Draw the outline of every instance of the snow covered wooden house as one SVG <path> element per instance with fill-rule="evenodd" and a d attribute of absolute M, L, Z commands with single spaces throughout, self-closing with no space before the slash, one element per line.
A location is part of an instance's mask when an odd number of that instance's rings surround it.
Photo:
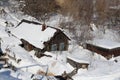
<path fill-rule="evenodd" d="M 90 62 L 81 61 L 74 58 L 72 58 L 68 57 L 67 60 L 67 62 L 73 66 L 75 68 L 80 69 L 80 68 L 84 69 L 88 69 L 89 63 Z"/>
<path fill-rule="evenodd" d="M 99 40 L 95 40 L 91 42 L 86 43 L 86 48 L 89 50 L 97 53 L 100 54 L 108 59 L 113 58 L 111 57 L 115 56 L 113 57 L 120 56 L 120 43 L 108 40 L 102 39 L 97 39 Z"/>
<path fill-rule="evenodd" d="M 84 54 L 83 55 L 80 55 L 80 56 L 78 55 L 77 57 L 76 55 L 69 55 L 67 56 L 67 61 L 68 63 L 78 70 L 79 69 L 82 68 L 82 69 L 88 69 L 88 67 L 90 63 L 90 60 L 88 56 L 84 56 Z M 79 54 L 79 53 L 78 53 Z"/>
<path fill-rule="evenodd" d="M 42 53 L 46 51 L 64 51 L 68 49 L 68 42 L 70 39 L 59 29 L 53 27 L 47 26 L 44 24 L 39 24 L 41 23 L 25 20 L 23 19 L 17 26 L 14 30 L 11 31 L 11 33 L 22 41 L 22 45 L 21 46 L 25 48 L 25 49 L 29 51 L 33 50 L 37 51 L 36 52 L 38 56 L 38 53 Z"/>

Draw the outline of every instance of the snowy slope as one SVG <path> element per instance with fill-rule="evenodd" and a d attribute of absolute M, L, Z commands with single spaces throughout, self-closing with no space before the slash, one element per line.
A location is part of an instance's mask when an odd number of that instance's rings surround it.
<path fill-rule="evenodd" d="M 88 68 L 88 70 L 84 69 L 79 69 L 77 74 L 72 77 L 75 80 L 120 80 L 120 57 L 115 58 L 115 59 L 107 60 L 101 56 L 95 53 L 94 52 L 94 56 L 92 52 L 91 52 L 85 49 L 84 49 L 76 44 L 74 45 L 70 45 L 69 49 L 67 52 L 63 52 L 62 54 L 59 52 L 47 52 L 43 54 L 50 55 L 53 57 L 47 57 L 45 56 L 41 58 L 38 58 L 34 56 L 34 50 L 33 52 L 29 52 L 19 46 L 17 46 L 21 43 L 20 40 L 13 36 L 9 36 L 7 32 L 5 32 L 5 28 L 3 23 L 2 26 L 0 24 L 0 37 L 1 37 L 3 41 L 1 42 L 3 51 L 6 52 L 6 47 L 7 48 L 10 49 L 10 52 L 7 52 L 9 55 L 16 58 L 16 60 L 22 59 L 21 60 L 18 64 L 15 60 L 11 59 L 8 61 L 17 68 L 17 71 L 15 72 L 11 70 L 5 69 L 0 70 L 0 80 L 21 80 L 19 79 L 26 80 L 34 80 L 32 79 L 31 78 L 32 74 L 37 73 L 39 72 L 37 71 L 42 71 L 46 72 L 48 67 L 48 72 L 52 74 L 49 75 L 60 75 L 65 71 L 68 73 L 75 69 L 72 66 L 66 62 L 66 57 L 70 56 L 71 57 L 75 59 L 76 61 L 80 62 L 87 62 L 90 64 Z M 108 33 L 105 35 L 101 34 L 101 32 L 98 32 L 97 34 L 98 29 L 95 33 L 92 33 L 99 38 L 103 38 L 107 39 L 109 38 L 114 40 L 115 38 L 114 34 L 111 30 L 105 31 Z M 51 22 L 48 22 L 48 24 L 53 25 L 59 25 L 59 22 L 60 20 L 54 17 L 55 18 L 51 18 Z M 17 21 L 12 18 L 10 18 L 14 15 L 10 16 L 9 14 L 9 17 L 5 18 L 12 22 L 17 23 Z M 33 77 L 39 77 L 39 79 L 41 79 L 41 75 L 37 75 Z M 43 80 L 47 80 L 45 76 L 43 79 Z M 115 60 L 116 58 L 117 62 L 113 61 Z M 110 42 L 109 44 L 111 44 Z"/>
<path fill-rule="evenodd" d="M 0 80 L 21 80 L 12 76 L 11 75 L 11 70 L 2 69 L 1 71 L 0 69 Z"/>
<path fill-rule="evenodd" d="M 37 56 L 32 55 L 34 59 L 40 63 L 45 64 L 43 65 L 48 65 L 48 73 L 51 73 L 53 75 L 59 75 L 63 74 L 64 70 L 65 71 L 68 73 L 69 73 L 75 69 L 68 63 L 67 64 L 65 58 L 64 60 L 65 56 L 64 54 L 66 53 L 58 54 L 60 53 L 55 53 L 45 52 L 44 54 L 52 56 L 53 57 L 45 57 L 47 56 L 40 58 L 35 57 Z M 30 54 L 34 54 L 34 52 L 33 52 Z"/>

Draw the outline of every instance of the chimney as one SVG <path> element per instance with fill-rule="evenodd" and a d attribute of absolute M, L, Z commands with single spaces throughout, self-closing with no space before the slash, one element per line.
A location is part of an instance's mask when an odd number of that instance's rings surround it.
<path fill-rule="evenodd" d="M 42 24 L 42 30 L 43 32 L 46 28 L 46 24 L 44 24 L 46 23 Z"/>

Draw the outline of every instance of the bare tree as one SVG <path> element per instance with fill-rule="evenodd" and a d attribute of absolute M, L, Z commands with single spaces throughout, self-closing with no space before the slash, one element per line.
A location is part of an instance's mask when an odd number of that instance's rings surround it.
<path fill-rule="evenodd" d="M 89 24 L 91 22 L 92 10 L 93 5 L 92 7 L 92 1 L 90 0 L 63 0 L 61 1 L 65 2 L 60 4 L 61 8 L 62 8 L 61 13 L 66 15 L 70 14 L 68 15 L 73 16 L 74 19 L 80 21 L 82 22 L 80 23 Z"/>
<path fill-rule="evenodd" d="M 25 5 L 23 9 L 23 10 L 25 13 L 30 15 L 38 19 L 38 20 L 42 20 L 44 17 L 49 16 L 49 14 L 57 12 L 57 9 L 59 9 L 59 6 L 56 4 L 55 0 L 25 0 Z"/>

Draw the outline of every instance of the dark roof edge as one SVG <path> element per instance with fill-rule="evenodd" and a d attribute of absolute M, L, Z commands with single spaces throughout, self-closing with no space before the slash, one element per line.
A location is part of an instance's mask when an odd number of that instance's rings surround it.
<path fill-rule="evenodd" d="M 97 47 L 109 50 L 116 49 L 120 48 L 120 47 L 110 48 L 112 49 L 108 48 L 102 47 L 101 46 L 90 43 L 86 43 L 86 44 L 91 45 L 95 47 Z"/>
<path fill-rule="evenodd" d="M 42 25 L 42 24 L 34 21 L 30 21 L 25 19 L 22 19 L 21 21 L 16 27 L 20 25 L 21 23 L 25 22 L 30 24 L 30 23 L 38 25 Z"/>
<path fill-rule="evenodd" d="M 62 32 L 64 36 L 65 36 L 69 39 L 67 40 L 71 40 L 61 29 L 49 26 L 47 26 L 53 28 L 57 30 L 57 32 Z"/>

